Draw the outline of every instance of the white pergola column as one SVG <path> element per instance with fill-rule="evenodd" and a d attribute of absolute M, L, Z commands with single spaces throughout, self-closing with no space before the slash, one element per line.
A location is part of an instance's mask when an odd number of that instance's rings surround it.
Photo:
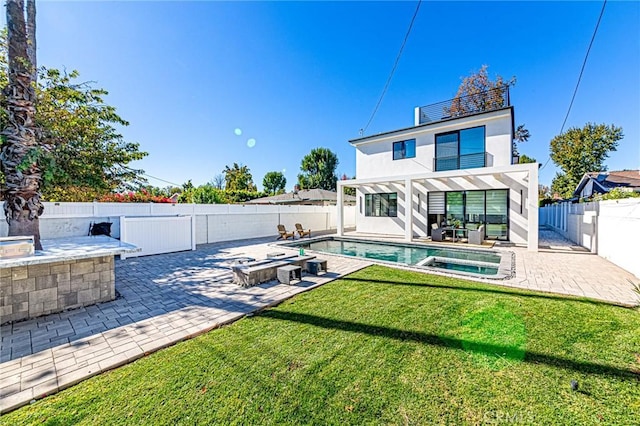
<path fill-rule="evenodd" d="M 344 188 L 340 181 L 338 181 L 337 184 L 337 230 L 336 232 L 337 236 L 343 236 L 344 232 L 344 218 L 343 214 L 344 194 Z"/>
<path fill-rule="evenodd" d="M 413 202 L 412 204 L 413 196 L 413 181 L 410 179 L 405 179 L 405 202 L 404 206 L 405 208 L 405 241 L 411 242 L 413 238 Z"/>
<path fill-rule="evenodd" d="M 538 194 L 538 163 L 532 163 L 529 171 L 528 190 L 528 201 L 527 205 L 528 209 L 528 242 L 527 247 L 529 251 L 538 252 L 539 234 L 539 217 Z"/>

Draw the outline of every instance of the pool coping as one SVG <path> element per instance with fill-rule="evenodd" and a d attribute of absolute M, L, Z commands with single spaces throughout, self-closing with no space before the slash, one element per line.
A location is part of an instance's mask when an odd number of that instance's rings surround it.
<path fill-rule="evenodd" d="M 490 281 L 499 281 L 508 280 L 514 278 L 516 269 L 515 260 L 515 252 L 511 251 L 490 249 L 489 248 L 445 247 L 435 244 L 416 242 L 407 242 L 383 240 L 369 237 L 346 236 L 330 236 L 324 235 L 316 237 L 291 241 L 284 241 L 270 244 L 273 246 L 295 248 L 302 244 L 307 244 L 320 241 L 331 240 L 375 243 L 383 245 L 388 245 L 406 247 L 429 248 L 436 248 L 440 249 L 444 248 L 455 251 L 470 251 L 490 253 L 500 257 L 500 261 L 497 267 L 497 273 L 490 276 L 471 272 L 459 271 L 441 268 L 432 267 L 427 265 L 411 265 L 406 263 L 381 260 L 347 255 L 336 253 L 328 253 L 311 249 L 304 249 L 313 254 L 323 254 L 341 257 L 351 259 L 356 258 L 392 267 L 399 267 L 424 272 L 434 273 L 451 276 L 468 277 Z M 477 266 L 485 266 L 484 262 L 461 259 L 447 258 L 448 259 L 453 259 L 456 263 Z"/>

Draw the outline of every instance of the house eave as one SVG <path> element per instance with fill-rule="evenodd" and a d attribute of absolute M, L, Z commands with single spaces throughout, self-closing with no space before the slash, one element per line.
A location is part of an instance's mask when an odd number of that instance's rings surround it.
<path fill-rule="evenodd" d="M 455 127 L 457 123 L 463 120 L 467 123 L 473 123 L 476 121 L 487 121 L 487 119 L 501 118 L 508 110 L 513 118 L 513 107 L 509 106 L 500 109 L 468 115 L 461 117 L 456 117 L 436 122 L 423 124 L 381 133 L 374 135 L 353 139 L 347 141 L 353 146 L 358 146 L 369 143 L 376 142 L 389 138 L 404 137 L 430 130 L 436 129 L 441 126 L 444 131 L 449 127 Z"/>

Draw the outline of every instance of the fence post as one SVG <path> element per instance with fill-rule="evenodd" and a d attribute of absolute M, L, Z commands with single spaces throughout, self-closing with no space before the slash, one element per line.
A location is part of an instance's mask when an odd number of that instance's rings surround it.
<path fill-rule="evenodd" d="M 125 216 L 120 216 L 120 241 L 122 242 L 126 242 L 126 220 Z M 120 254 L 120 260 L 125 260 L 127 257 L 126 253 L 124 253 Z"/>
<path fill-rule="evenodd" d="M 192 250 L 196 250 L 196 218 L 195 214 L 193 214 L 189 217 L 191 217 L 191 234 Z"/>

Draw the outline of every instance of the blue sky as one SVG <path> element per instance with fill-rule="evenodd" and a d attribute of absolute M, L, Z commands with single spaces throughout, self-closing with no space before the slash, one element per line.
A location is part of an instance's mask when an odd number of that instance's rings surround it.
<path fill-rule="evenodd" d="M 416 7 L 416 2 L 42 2 L 37 3 L 38 65 L 79 70 L 82 78 L 110 91 L 107 99 L 131 125 L 122 131 L 127 140 L 139 142 L 149 156 L 136 164 L 149 175 L 180 184 L 191 178 L 194 184 L 203 184 L 234 162 L 248 165 L 259 188 L 266 171 L 285 171 L 288 191 L 296 181 L 302 157 L 315 147 L 327 147 L 339 155 L 338 173 L 355 174 L 355 150 L 347 143 L 364 127 L 378 99 Z M 517 124 L 524 123 L 533 136 L 519 150 L 545 164 L 551 138 L 559 133 L 602 2 L 424 2 L 388 91 L 366 135 L 413 125 L 413 108 L 453 97 L 462 78 L 487 63 L 491 76 L 518 77 L 511 94 Z M 610 170 L 640 167 L 640 2 L 608 2 L 566 129 L 592 122 L 622 125 L 625 137 L 607 162 Z M 552 161 L 540 172 L 540 182 L 549 185 L 556 171 Z M 165 182 L 149 179 L 152 185 L 167 186 Z"/>

